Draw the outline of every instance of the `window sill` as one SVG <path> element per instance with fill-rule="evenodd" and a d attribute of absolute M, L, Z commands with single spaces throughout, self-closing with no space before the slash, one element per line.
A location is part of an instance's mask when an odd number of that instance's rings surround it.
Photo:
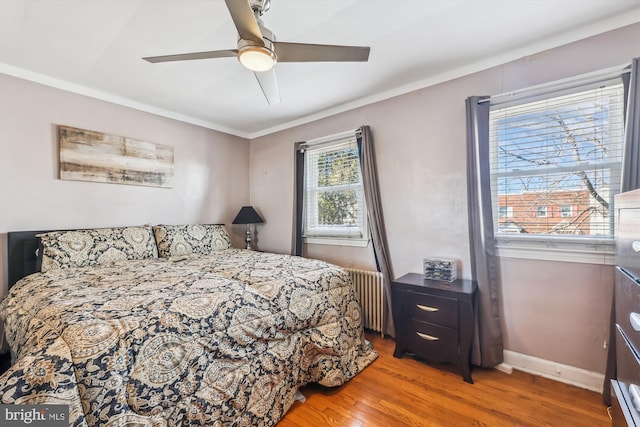
<path fill-rule="evenodd" d="M 606 265 L 615 265 L 615 245 L 613 239 L 590 239 L 582 241 L 571 239 L 544 236 L 536 237 L 511 236 L 507 237 L 496 237 L 496 253 L 497 257 L 539 260 Z"/>
<path fill-rule="evenodd" d="M 342 246 L 363 247 L 367 247 L 369 243 L 369 239 L 340 238 L 334 237 L 329 238 L 323 237 L 305 237 L 303 241 L 307 244 L 314 244 L 327 245 Z"/>

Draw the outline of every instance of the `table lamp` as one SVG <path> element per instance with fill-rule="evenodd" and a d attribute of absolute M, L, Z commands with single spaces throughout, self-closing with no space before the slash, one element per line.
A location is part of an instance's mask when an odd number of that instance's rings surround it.
<path fill-rule="evenodd" d="M 263 223 L 264 221 L 252 206 L 243 206 L 239 212 L 236 216 L 232 223 L 235 224 L 246 224 L 246 249 L 253 250 L 251 246 L 251 224 Z"/>

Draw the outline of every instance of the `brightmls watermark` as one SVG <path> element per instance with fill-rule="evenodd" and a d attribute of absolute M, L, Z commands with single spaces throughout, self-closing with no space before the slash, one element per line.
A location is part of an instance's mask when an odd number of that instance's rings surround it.
<path fill-rule="evenodd" d="M 0 406 L 0 425 L 4 427 L 23 426 L 50 427 L 68 427 L 69 423 L 69 405 L 51 405 L 47 404 L 33 405 L 0 405 Z"/>

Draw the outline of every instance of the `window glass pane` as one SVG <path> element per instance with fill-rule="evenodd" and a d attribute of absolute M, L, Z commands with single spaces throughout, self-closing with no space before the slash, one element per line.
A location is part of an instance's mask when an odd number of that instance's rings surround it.
<path fill-rule="evenodd" d="M 537 206 L 537 216 L 540 217 L 547 217 L 547 207 L 545 206 Z"/>
<path fill-rule="evenodd" d="M 315 146 L 311 145 L 305 149 L 305 226 L 304 233 L 305 237 L 322 237 L 361 238 L 365 235 L 364 224 L 364 201 L 358 152 L 355 134 L 334 142 Z"/>
<path fill-rule="evenodd" d="M 509 218 L 513 216 L 513 207 L 511 206 L 506 206 L 502 205 L 504 206 L 499 206 L 499 216 L 502 218 Z"/>
<path fill-rule="evenodd" d="M 624 131 L 623 110 L 623 89 L 621 83 L 615 82 L 598 88 L 502 108 L 492 108 L 490 118 L 492 200 L 494 204 L 494 219 L 497 233 L 560 234 L 579 236 L 613 236 L 612 204 L 614 195 L 619 192 Z M 512 208 L 512 216 L 507 216 L 504 210 L 507 206 Z"/>
<path fill-rule="evenodd" d="M 346 190 L 344 191 L 326 191 L 321 193 L 318 198 L 318 224 L 323 225 L 358 225 L 359 217 L 359 213 L 358 198 L 355 190 Z"/>
<path fill-rule="evenodd" d="M 348 147 L 343 149 L 321 153 L 317 156 L 318 167 L 317 186 L 324 187 L 347 184 L 356 184 L 360 182 L 360 178 L 359 165 L 357 155 L 357 147 Z"/>

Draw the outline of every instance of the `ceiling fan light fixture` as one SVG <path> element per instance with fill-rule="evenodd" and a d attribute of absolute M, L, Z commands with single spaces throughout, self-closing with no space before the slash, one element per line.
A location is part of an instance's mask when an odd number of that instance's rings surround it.
<path fill-rule="evenodd" d="M 238 53 L 238 58 L 242 65 L 254 72 L 263 72 L 272 69 L 276 63 L 276 57 L 275 53 L 266 47 L 258 46 L 245 46 L 240 49 Z"/>

